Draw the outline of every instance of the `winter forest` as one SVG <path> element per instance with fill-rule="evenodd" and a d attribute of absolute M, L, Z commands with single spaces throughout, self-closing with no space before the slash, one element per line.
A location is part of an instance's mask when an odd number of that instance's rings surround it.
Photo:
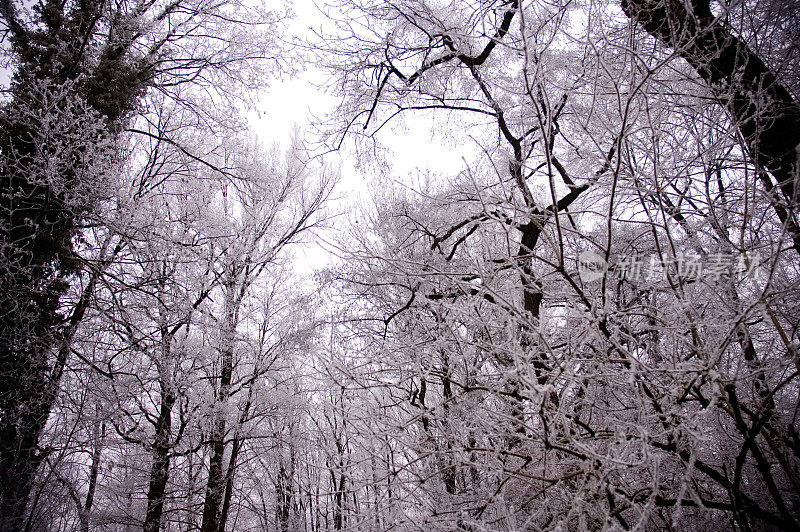
<path fill-rule="evenodd" d="M 0 531 L 258 531 L 799 530 L 800 526 L 800 191 L 800 7 L 795 0 L 322 0 L 311 3 L 249 0 L 0 0 Z M 330 105 L 284 126 L 268 110 L 315 104 L 269 88 L 300 78 Z"/>

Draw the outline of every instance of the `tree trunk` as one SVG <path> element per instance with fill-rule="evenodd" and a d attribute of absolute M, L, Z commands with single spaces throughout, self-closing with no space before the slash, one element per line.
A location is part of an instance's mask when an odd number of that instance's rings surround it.
<path fill-rule="evenodd" d="M 0 432 L 0 532 L 15 532 L 21 529 L 25 515 L 27 502 L 36 470 L 43 457 L 37 450 L 38 436 L 43 423 L 37 422 L 36 415 L 21 415 L 10 422 L 3 421 L 3 426 Z M 46 406 L 36 409 L 42 411 Z"/>
<path fill-rule="evenodd" d="M 290 518 L 292 500 L 291 485 L 291 473 L 287 471 L 283 464 L 279 464 L 279 468 L 276 485 L 276 518 L 280 532 L 288 532 L 290 529 L 289 516 Z"/>
<path fill-rule="evenodd" d="M 453 395 L 451 383 L 449 358 L 446 352 L 441 352 L 442 365 L 441 372 L 442 394 L 442 426 L 444 430 L 445 451 L 441 466 L 442 476 L 446 492 L 451 495 L 455 495 L 457 490 L 456 479 L 457 481 L 457 466 L 453 457 L 453 441 L 455 437 L 452 433 L 454 428 L 451 423 L 450 418 L 450 408 Z"/>
<path fill-rule="evenodd" d="M 172 379 L 166 364 L 171 358 L 171 336 L 165 331 L 162 335 L 162 353 L 163 357 L 160 370 L 161 402 L 159 415 L 156 422 L 152 453 L 152 465 L 150 477 L 150 483 L 147 497 L 148 503 L 143 532 L 159 532 L 164 509 L 164 504 L 166 489 L 169 478 L 169 472 L 172 444 L 172 412 L 176 399 L 176 395 Z"/>
<path fill-rule="evenodd" d="M 794 248 L 800 253 L 800 228 L 797 217 L 798 146 L 800 146 L 800 105 L 765 62 L 710 13 L 709 0 L 698 0 L 688 3 L 678 0 L 622 0 L 621 5 L 624 12 L 643 27 L 651 35 L 673 49 L 695 69 L 721 103 L 725 105 L 745 141 L 748 150 L 755 165 L 766 170 L 774 176 L 776 183 L 764 172 L 759 172 L 759 177 L 769 196 L 774 210 L 792 239 Z"/>
<path fill-rule="evenodd" d="M 337 483 L 337 479 L 335 470 L 331 470 L 332 479 L 334 490 L 333 527 L 334 525 L 334 530 L 342 530 L 344 526 L 344 504 L 345 500 L 344 493 L 346 486 L 346 476 L 344 472 L 344 463 L 340 461 L 340 475 Z"/>
<path fill-rule="evenodd" d="M 238 437 L 235 437 L 232 443 L 231 453 L 227 470 L 226 479 L 225 492 L 219 520 L 219 530 L 224 532 L 226 525 L 231 503 L 235 469 L 236 464 L 238 459 L 238 455 L 242 445 L 242 439 Z"/>
<path fill-rule="evenodd" d="M 221 532 L 221 508 L 225 487 L 225 477 L 223 469 L 223 462 L 225 446 L 224 441 L 225 424 L 220 413 L 213 430 L 209 474 L 204 505 L 201 531 L 206 532 Z"/>
<path fill-rule="evenodd" d="M 235 270 L 230 273 L 225 286 L 226 290 L 225 309 L 225 319 L 221 349 L 221 365 L 220 382 L 217 397 L 217 403 L 214 413 L 215 417 L 211 437 L 211 453 L 208 482 L 204 504 L 202 524 L 201 528 L 202 532 L 223 532 L 221 525 L 221 513 L 226 485 L 225 473 L 223 465 L 225 448 L 225 406 L 229 400 L 233 368 L 233 356 L 238 307 L 241 299 L 237 296 L 236 275 Z"/>
<path fill-rule="evenodd" d="M 171 426 L 171 414 L 175 401 L 175 396 L 171 393 L 164 394 L 162 390 L 162 403 L 156 429 L 156 434 L 152 454 L 153 461 L 151 470 L 146 519 L 144 526 L 144 532 L 159 532 L 164 508 L 164 501 L 167 483 L 169 478 Z"/>
<path fill-rule="evenodd" d="M 92 454 L 92 462 L 90 468 L 89 481 L 87 493 L 82 513 L 86 516 L 81 522 L 82 532 L 89 532 L 90 518 L 90 514 L 92 509 L 99 471 L 103 443 L 105 436 L 106 424 L 102 423 L 94 439 L 94 446 Z"/>

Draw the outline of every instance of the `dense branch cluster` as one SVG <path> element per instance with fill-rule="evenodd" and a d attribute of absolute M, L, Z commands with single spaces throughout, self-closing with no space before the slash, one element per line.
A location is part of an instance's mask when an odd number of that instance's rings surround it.
<path fill-rule="evenodd" d="M 0 530 L 307 530 L 796 530 L 800 524 L 800 298 L 798 193 L 800 138 L 798 17 L 784 0 L 724 2 L 666 0 L 534 1 L 336 0 L 321 6 L 321 26 L 288 49 L 276 37 L 281 17 L 255 3 L 212 0 L 22 2 L 0 1 L 4 49 L 11 73 L 0 120 Z M 340 104 L 315 125 L 322 136 L 293 137 L 288 146 L 266 149 L 246 132 L 241 111 L 277 69 L 312 60 L 327 74 Z M 392 153 L 406 126 L 460 153 L 461 163 L 440 176 L 424 168 L 408 179 L 393 172 Z M 334 216 L 336 175 L 311 145 L 357 154 L 358 170 L 375 169 L 371 197 L 348 216 Z M 304 276 L 297 251 L 316 239 L 335 255 L 326 269 Z"/>

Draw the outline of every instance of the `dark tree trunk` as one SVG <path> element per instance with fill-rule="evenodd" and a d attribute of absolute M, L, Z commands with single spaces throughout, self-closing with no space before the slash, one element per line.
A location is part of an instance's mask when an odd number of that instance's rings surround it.
<path fill-rule="evenodd" d="M 234 478 L 235 474 L 235 468 L 240 450 L 242 445 L 242 439 L 237 437 L 233 440 L 232 445 L 231 453 L 227 470 L 225 488 L 225 492 L 219 520 L 219 530 L 224 532 L 229 514 L 232 496 Z"/>
<path fill-rule="evenodd" d="M 693 67 L 728 111 L 744 139 L 754 165 L 771 173 L 775 181 L 764 172 L 760 172 L 760 179 L 769 196 L 777 216 L 785 226 L 796 250 L 800 253 L 800 228 L 797 217 L 798 146 L 800 141 L 800 105 L 765 62 L 720 21 L 714 20 L 709 7 L 709 0 L 696 0 L 688 4 L 680 0 L 622 0 L 621 5 L 624 12 L 643 27 L 648 33 L 673 49 Z"/>
<path fill-rule="evenodd" d="M 226 526 L 231 504 L 237 461 L 245 439 L 238 433 L 239 429 L 245 422 L 248 418 L 253 398 L 253 391 L 252 384 L 248 391 L 249 395 L 243 409 L 240 414 L 238 422 L 239 424 L 233 438 L 231 445 L 231 451 L 225 477 L 225 489 L 219 521 L 219 530 L 224 532 Z"/>
<path fill-rule="evenodd" d="M 223 532 L 223 527 L 221 521 L 221 514 L 226 486 L 226 477 L 224 469 L 225 437 L 226 428 L 224 408 L 230 397 L 230 393 L 234 362 L 233 358 L 236 332 L 237 310 L 240 303 L 239 291 L 235 282 L 238 273 L 234 269 L 230 274 L 225 286 L 226 291 L 225 312 L 225 322 L 223 326 L 223 343 L 221 347 L 221 367 L 219 385 L 216 398 L 217 404 L 211 437 L 211 451 L 209 473 L 203 512 L 203 516 L 201 528 L 202 532 Z"/>
<path fill-rule="evenodd" d="M 334 490 L 333 527 L 334 525 L 334 530 L 342 530 L 344 526 L 344 507 L 346 483 L 346 477 L 344 473 L 344 466 L 343 462 L 340 462 L 340 475 L 337 483 L 336 471 L 331 471 Z"/>
<path fill-rule="evenodd" d="M 147 497 L 148 501 L 144 532 L 158 532 L 161 527 L 167 483 L 169 478 L 170 454 L 172 443 L 172 412 L 176 399 L 174 391 L 162 382 L 162 399 L 159 416 L 156 425 L 156 430 L 152 452 L 152 465 L 150 477 L 150 483 Z"/>
<path fill-rule="evenodd" d="M 291 511 L 292 500 L 291 485 L 291 473 L 287 471 L 283 464 L 280 463 L 276 485 L 276 497 L 277 501 L 276 508 L 276 518 L 280 532 L 287 532 L 291 529 L 289 520 Z"/>
<path fill-rule="evenodd" d="M 99 467 L 101 458 L 103 441 L 105 437 L 106 426 L 104 422 L 99 429 L 99 434 L 95 437 L 94 448 L 92 454 L 92 461 L 90 469 L 88 489 L 82 513 L 86 516 L 82 521 L 82 532 L 89 532 L 89 524 L 90 514 L 93 508 L 94 498 L 99 472 Z"/>
<path fill-rule="evenodd" d="M 24 521 L 26 507 L 31 488 L 34 475 L 43 456 L 37 449 L 38 435 L 43 424 L 38 422 L 36 413 L 26 414 L 20 413 L 13 422 L 5 424 L 0 431 L 0 452 L 2 456 L 0 460 L 0 514 L 0 531 L 9 532 L 20 530 Z M 34 409 L 41 412 L 44 408 Z"/>
<path fill-rule="evenodd" d="M 221 532 L 223 529 L 221 525 L 221 509 L 225 488 L 225 475 L 223 469 L 223 462 L 225 446 L 224 441 L 225 424 L 223 419 L 217 419 L 214 428 L 213 442 L 211 446 L 211 452 L 208 483 L 205 497 L 201 530 L 205 532 Z"/>

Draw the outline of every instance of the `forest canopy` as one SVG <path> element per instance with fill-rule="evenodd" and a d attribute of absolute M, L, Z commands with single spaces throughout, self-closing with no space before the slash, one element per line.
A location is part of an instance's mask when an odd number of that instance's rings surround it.
<path fill-rule="evenodd" d="M 800 525 L 800 191 L 800 14 L 793 0 L 548 0 L 327 0 L 316 5 L 238 0 L 97 0 L 0 2 L 5 82 L 0 118 L 0 531 L 451 530 L 796 530 Z M 289 107 L 268 88 L 302 78 L 336 104 L 285 132 L 264 120 L 279 145 L 265 146 L 251 120 L 258 106 Z M 452 153 L 418 157 L 411 176 L 397 172 L 408 133 Z M 302 257 L 322 253 L 324 265 L 312 271 Z M 359 191 L 359 201 L 348 200 L 345 179 Z"/>

